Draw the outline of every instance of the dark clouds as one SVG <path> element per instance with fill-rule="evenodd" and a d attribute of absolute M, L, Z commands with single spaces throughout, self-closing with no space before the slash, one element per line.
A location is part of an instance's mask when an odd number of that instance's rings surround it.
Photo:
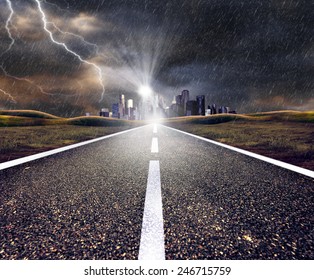
<path fill-rule="evenodd" d="M 48 25 L 56 39 L 63 42 L 85 60 L 96 64 L 101 68 L 106 91 L 102 103 L 98 103 L 101 93 L 101 87 L 94 68 L 83 63 L 60 47 L 52 43 L 44 30 L 35 0 L 12 2 L 15 13 L 10 26 L 16 42 L 13 47 L 0 58 L 2 66 L 12 75 L 27 77 L 47 91 L 51 88 L 54 95 L 42 95 L 34 86 L 31 96 L 38 100 L 30 102 L 23 102 L 18 98 L 28 94 L 31 86 L 24 83 L 11 88 L 13 80 L 0 72 L 0 88 L 12 94 L 17 102 L 13 104 L 1 96 L 0 107 L 24 107 L 49 110 L 54 113 L 67 115 L 92 110 L 96 111 L 101 107 L 110 105 L 118 93 L 123 92 L 129 97 L 136 98 L 136 89 L 139 83 L 148 82 L 170 102 L 175 94 L 186 88 L 190 90 L 192 96 L 205 93 L 208 103 L 224 104 L 242 112 L 278 109 L 313 109 L 314 97 L 314 43 L 313 39 L 314 15 L 314 5 L 312 1 L 254 0 L 192 0 L 188 1 L 180 0 L 168 1 L 136 0 L 76 1 L 72 0 L 46 1 L 42 5 L 50 21 L 67 34 L 61 33 L 52 25 Z M 4 52 L 10 43 L 10 39 L 5 28 L 5 22 L 9 14 L 6 1 L 1 0 L 0 53 Z M 74 33 L 83 37 L 88 43 L 68 33 Z M 54 87 L 49 79 L 53 80 Z"/>

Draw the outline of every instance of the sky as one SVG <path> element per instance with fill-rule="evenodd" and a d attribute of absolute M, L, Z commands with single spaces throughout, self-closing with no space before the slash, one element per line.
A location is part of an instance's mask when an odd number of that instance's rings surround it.
<path fill-rule="evenodd" d="M 314 2 L 306 0 L 216 0 L 92 0 L 88 1 L 60 0 L 0 0 L 0 109 L 32 109 L 44 111 L 61 116 L 77 116 L 90 112 L 96 114 L 102 108 L 110 108 L 112 103 L 117 102 L 119 94 L 125 94 L 126 99 L 133 98 L 136 104 L 140 98 L 138 90 L 142 85 L 150 86 L 155 93 L 163 97 L 166 105 L 170 105 L 173 97 L 185 89 L 189 90 L 192 99 L 199 95 L 206 95 L 206 105 L 213 104 L 227 106 L 241 113 L 289 109 L 296 110 L 314 110 Z"/>

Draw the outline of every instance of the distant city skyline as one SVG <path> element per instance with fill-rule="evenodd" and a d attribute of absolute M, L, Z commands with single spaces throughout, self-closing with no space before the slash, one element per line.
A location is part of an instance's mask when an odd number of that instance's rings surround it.
<path fill-rule="evenodd" d="M 198 115 L 203 116 L 219 114 L 236 114 L 236 110 L 230 110 L 231 106 L 220 105 L 219 107 L 214 103 L 211 104 L 209 100 L 206 100 L 205 95 L 198 95 L 195 100 L 190 100 L 190 91 L 186 89 L 179 94 L 175 96 L 171 104 L 167 107 L 162 97 L 157 94 L 152 93 L 149 95 L 144 97 L 135 105 L 133 99 L 130 99 L 121 93 L 115 102 L 108 108 L 101 108 L 98 116 L 117 118 L 117 119 L 138 120 L 143 120 L 153 118 L 167 118 Z M 90 116 L 91 112 L 86 112 L 86 115 Z"/>

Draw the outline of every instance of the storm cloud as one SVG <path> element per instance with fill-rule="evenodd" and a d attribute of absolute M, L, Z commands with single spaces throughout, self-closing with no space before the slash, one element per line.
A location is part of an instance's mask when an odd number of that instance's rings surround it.
<path fill-rule="evenodd" d="M 67 0 L 53 1 L 39 1 L 47 19 L 47 27 L 59 45 L 53 42 L 44 27 L 43 19 L 38 7 L 38 0 L 10 1 L 0 0 L 0 108 L 37 109 L 64 116 L 83 114 L 88 111 L 96 114 L 101 107 L 109 107 L 122 92 L 129 98 L 138 99 L 137 89 L 142 84 L 148 84 L 170 104 L 173 96 L 188 88 L 192 97 L 204 93 L 207 104 L 215 103 L 228 106 L 240 112 L 251 112 L 282 109 L 311 110 L 314 104 L 314 43 L 313 39 L 314 15 L 314 4 L 310 1 L 256 0 L 218 0 L 162 1 L 138 0 L 74 1 Z"/>

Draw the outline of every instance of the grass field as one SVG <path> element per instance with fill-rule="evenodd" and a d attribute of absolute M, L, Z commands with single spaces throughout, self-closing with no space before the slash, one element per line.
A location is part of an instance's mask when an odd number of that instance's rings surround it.
<path fill-rule="evenodd" d="M 206 117 L 188 117 L 165 120 L 164 124 L 175 128 L 201 136 L 263 155 L 286 162 L 312 170 L 314 170 L 314 111 L 308 112 L 282 111 L 277 112 L 270 112 L 257 114 L 243 115 L 218 115 Z"/>
<path fill-rule="evenodd" d="M 107 135 L 127 129 L 132 127 L 124 126 L 100 127 L 74 126 L 75 125 L 51 125 L 49 126 L 33 126 L 11 127 L 0 127 L 0 162 L 6 161 L 52 149 L 103 136 Z"/>
<path fill-rule="evenodd" d="M 286 162 L 309 169 L 314 171 L 314 111 L 307 112 L 289 111 L 278 111 L 244 115 L 217 115 L 205 117 L 196 116 L 167 119 L 160 120 L 166 125 L 214 140 Z M 0 162 L 9 160 L 51 149 L 110 134 L 144 124 L 143 122 L 129 121 L 97 117 L 62 118 L 37 111 L 0 111 Z"/>
<path fill-rule="evenodd" d="M 34 111 L 18 110 L 20 111 L 0 111 L 0 162 L 6 161 L 48 150 L 107 135 L 124 130 L 136 127 L 143 124 L 142 122 L 119 120 L 100 117 L 79 117 L 66 119 L 40 112 Z"/>

